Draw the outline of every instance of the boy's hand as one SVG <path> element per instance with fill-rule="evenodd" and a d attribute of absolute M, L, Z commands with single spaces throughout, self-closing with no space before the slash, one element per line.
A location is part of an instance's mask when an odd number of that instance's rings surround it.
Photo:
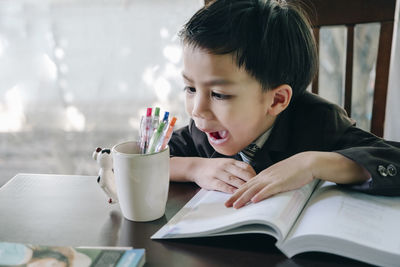
<path fill-rule="evenodd" d="M 238 161 L 233 159 L 221 158 L 216 158 L 212 159 L 198 159 L 198 164 L 195 169 L 193 175 L 194 173 L 193 181 L 197 183 L 201 187 L 210 190 L 215 190 L 224 192 L 231 193 L 235 192 L 238 188 L 244 184 L 256 175 L 256 173 L 252 167 L 248 164 L 244 162 Z"/>
<path fill-rule="evenodd" d="M 312 153 L 308 152 L 302 152 L 273 165 L 261 172 L 251 180 L 244 184 L 226 201 L 225 206 L 230 207 L 239 208 L 245 205 L 250 201 L 256 203 L 278 193 L 299 188 L 312 181 L 314 177 L 311 170 Z"/>

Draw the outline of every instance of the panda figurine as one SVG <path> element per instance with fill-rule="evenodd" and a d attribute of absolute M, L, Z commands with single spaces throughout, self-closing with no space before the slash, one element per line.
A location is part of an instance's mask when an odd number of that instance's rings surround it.
<path fill-rule="evenodd" d="M 109 198 L 108 203 L 113 204 L 117 203 L 118 201 L 117 193 L 116 188 L 113 167 L 112 158 L 110 149 L 103 149 L 99 147 L 93 152 L 92 158 L 97 161 L 97 163 L 100 168 L 98 175 L 97 183 L 98 183 L 105 193 Z"/>

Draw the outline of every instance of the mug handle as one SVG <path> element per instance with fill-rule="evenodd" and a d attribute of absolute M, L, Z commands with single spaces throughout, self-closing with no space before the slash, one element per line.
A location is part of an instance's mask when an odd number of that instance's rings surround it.
<path fill-rule="evenodd" d="M 93 152 L 92 157 L 97 163 L 100 168 L 98 174 L 97 182 L 107 196 L 108 198 L 108 203 L 113 204 L 118 203 L 118 198 L 116 189 L 114 172 L 113 167 L 112 158 L 110 149 L 103 149 L 99 147 Z"/>

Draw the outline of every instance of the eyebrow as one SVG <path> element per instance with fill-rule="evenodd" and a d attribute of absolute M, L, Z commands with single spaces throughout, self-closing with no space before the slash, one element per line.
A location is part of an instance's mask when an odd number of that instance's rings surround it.
<path fill-rule="evenodd" d="M 207 86 L 224 85 L 229 85 L 234 83 L 234 82 L 229 80 L 223 79 L 213 79 L 215 80 L 211 80 L 204 83 Z M 188 81 L 188 82 L 193 83 L 193 80 L 188 77 L 183 73 L 182 74 L 183 78 Z"/>

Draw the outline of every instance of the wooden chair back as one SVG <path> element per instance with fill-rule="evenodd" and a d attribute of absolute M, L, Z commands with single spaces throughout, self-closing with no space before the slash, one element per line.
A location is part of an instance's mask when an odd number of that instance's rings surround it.
<path fill-rule="evenodd" d="M 347 29 L 346 61 L 345 74 L 345 88 L 344 107 L 350 117 L 351 115 L 353 69 L 354 30 L 355 25 L 366 23 L 380 23 L 380 30 L 377 59 L 371 123 L 371 132 L 378 136 L 383 137 L 387 93 L 391 50 L 395 15 L 396 0 L 337 0 L 333 1 L 323 0 L 302 0 L 303 9 L 307 12 L 312 24 L 316 41 L 318 46 L 320 28 L 324 26 L 345 25 Z M 318 94 L 318 74 L 312 84 L 312 92 Z"/>

